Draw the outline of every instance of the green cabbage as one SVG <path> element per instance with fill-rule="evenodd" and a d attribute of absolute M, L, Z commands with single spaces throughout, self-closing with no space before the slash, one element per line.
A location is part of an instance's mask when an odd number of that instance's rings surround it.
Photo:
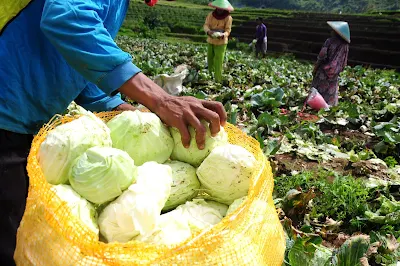
<path fill-rule="evenodd" d="M 215 208 L 215 205 L 210 204 L 202 199 L 194 199 L 193 201 L 189 201 L 184 204 L 177 207 L 176 210 L 182 212 L 183 219 L 187 219 L 189 225 L 191 229 L 198 230 L 202 230 L 207 229 L 220 222 L 223 218 L 220 212 L 220 210 Z"/>
<path fill-rule="evenodd" d="M 138 167 L 136 184 L 131 185 L 128 190 L 124 191 L 120 197 L 106 207 L 101 213 L 98 220 L 101 233 L 108 242 L 127 242 L 139 235 L 143 237 L 148 237 L 156 230 L 160 217 L 161 211 L 170 194 L 172 182 L 172 169 L 168 166 L 159 164 L 155 162 L 148 162 Z"/>
<path fill-rule="evenodd" d="M 98 118 L 91 113 L 87 115 L 83 116 L 73 121 L 59 126 L 49 132 L 46 138 L 42 143 L 38 152 L 38 160 L 44 175 L 46 179 L 49 183 L 54 185 L 67 183 L 70 176 L 70 171 L 73 161 L 83 154 L 88 149 L 95 146 L 111 147 L 112 144 L 110 136 L 110 132 L 106 125 Z"/>
<path fill-rule="evenodd" d="M 197 168 L 202 162 L 210 153 L 215 147 L 229 143 L 228 142 L 228 136 L 224 129 L 221 127 L 220 131 L 217 136 L 213 137 L 212 136 L 207 122 L 201 121 L 207 130 L 205 144 L 205 148 L 202 150 L 198 149 L 195 137 L 195 129 L 189 126 L 189 131 L 191 136 L 190 147 L 186 148 L 182 145 L 181 135 L 178 129 L 174 128 L 170 128 L 174 143 L 174 148 L 171 155 L 172 159 L 188 163 Z"/>
<path fill-rule="evenodd" d="M 226 215 L 228 215 L 236 210 L 247 198 L 247 196 L 245 196 L 240 198 L 239 198 L 234 201 L 229 207 Z"/>
<path fill-rule="evenodd" d="M 79 195 L 68 185 L 58 185 L 50 187 L 62 201 L 66 202 L 67 206 L 71 209 L 71 213 L 78 218 L 93 232 L 98 235 L 99 233 L 99 229 L 97 223 L 97 213 L 93 205 Z"/>
<path fill-rule="evenodd" d="M 211 197 L 214 200 L 229 205 L 236 199 L 247 195 L 251 178 L 256 170 L 256 159 L 251 153 L 242 147 L 236 145 L 228 144 L 226 145 L 215 148 L 203 162 L 197 170 L 197 174 L 202 186 Z"/>
<path fill-rule="evenodd" d="M 159 222 L 156 230 L 149 236 L 144 236 L 140 235 L 134 240 L 136 240 L 148 243 L 159 244 L 163 244 L 167 245 L 178 244 L 184 241 L 192 236 L 191 229 L 189 225 L 187 220 L 183 215 L 181 210 L 174 210 L 160 216 Z"/>
<path fill-rule="evenodd" d="M 136 179 L 137 172 L 137 168 L 134 164 L 134 162 L 126 152 L 114 148 L 106 147 L 94 147 L 87 150 L 84 154 L 79 157 L 73 165 L 70 178 L 69 180 L 72 187 L 82 196 L 93 203 L 100 204 L 110 201 L 122 194 L 123 190 L 127 189 Z"/>
<path fill-rule="evenodd" d="M 166 162 L 165 165 L 171 166 L 173 182 L 170 196 L 162 210 L 167 211 L 173 209 L 189 200 L 193 199 L 196 195 L 197 191 L 200 187 L 200 183 L 197 177 L 195 168 L 189 164 L 177 161 Z"/>
<path fill-rule="evenodd" d="M 139 166 L 149 161 L 154 161 L 158 163 L 163 163 L 168 160 L 172 152 L 174 144 L 170 133 L 168 129 L 156 115 L 152 113 L 148 113 L 137 111 L 126 111 L 116 116 L 107 123 L 107 125 L 111 131 L 111 136 L 114 148 L 117 148 L 125 151 L 134 159 L 135 163 Z"/>

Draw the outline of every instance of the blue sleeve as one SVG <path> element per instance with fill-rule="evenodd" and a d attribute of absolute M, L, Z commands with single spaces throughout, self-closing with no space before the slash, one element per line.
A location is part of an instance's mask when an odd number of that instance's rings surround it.
<path fill-rule="evenodd" d="M 107 96 L 106 94 L 95 85 L 90 82 L 75 100 L 76 103 L 86 109 L 93 112 L 110 111 L 122 104 L 125 103 L 121 98 L 120 93 L 112 97 Z"/>
<path fill-rule="evenodd" d="M 43 10 L 41 21 L 41 28 L 44 34 L 62 55 L 69 64 L 76 70 L 87 80 L 95 84 L 108 95 L 112 94 L 124 84 L 127 80 L 142 71 L 132 63 L 132 58 L 129 54 L 122 51 L 116 44 L 107 30 L 104 26 L 102 17 L 107 15 L 107 7 L 111 5 L 113 0 L 105 0 L 101 7 L 92 1 L 86 0 L 46 0 Z"/>

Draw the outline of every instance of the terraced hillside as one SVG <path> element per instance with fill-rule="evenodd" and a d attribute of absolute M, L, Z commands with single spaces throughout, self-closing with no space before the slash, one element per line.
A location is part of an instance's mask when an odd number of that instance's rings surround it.
<path fill-rule="evenodd" d="M 350 47 L 349 62 L 352 66 L 360 64 L 383 68 L 393 68 L 400 69 L 400 20 L 399 13 L 393 13 L 381 15 L 361 16 L 341 16 L 334 14 L 311 13 L 280 10 L 242 8 L 237 10 L 232 14 L 234 23 L 231 36 L 241 42 L 247 43 L 251 42 L 254 36 L 256 23 L 254 21 L 258 16 L 265 18 L 268 29 L 268 43 L 269 51 L 291 53 L 302 59 L 314 61 L 323 43 L 329 35 L 329 28 L 325 21 L 329 20 L 346 20 L 351 24 L 352 42 Z M 142 1 L 132 1 L 124 26 L 120 34 L 131 35 L 140 35 L 144 37 L 160 37 L 160 35 L 181 39 L 187 39 L 198 42 L 205 43 L 205 35 L 202 28 L 206 15 L 212 10 L 206 6 L 197 5 L 176 1 L 172 2 L 162 1 L 154 8 L 147 7 Z"/>
<path fill-rule="evenodd" d="M 353 65 L 358 64 L 370 65 L 376 67 L 400 68 L 400 21 L 396 19 L 379 19 L 379 17 L 353 16 L 343 16 L 324 14 L 313 14 L 297 13 L 288 18 L 271 17 L 266 20 L 268 31 L 269 50 L 280 52 L 290 52 L 301 58 L 309 60 L 315 60 L 317 54 L 326 38 L 329 37 L 329 28 L 325 21 L 330 20 L 344 20 L 349 22 L 351 28 L 352 42 L 350 46 L 349 63 Z M 251 20 L 233 29 L 232 36 L 244 42 L 249 42 L 253 39 L 256 23 Z"/>

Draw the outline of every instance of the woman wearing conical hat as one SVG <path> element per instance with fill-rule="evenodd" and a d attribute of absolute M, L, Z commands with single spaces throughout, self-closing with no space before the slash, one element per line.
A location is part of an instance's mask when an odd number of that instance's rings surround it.
<path fill-rule="evenodd" d="M 228 38 L 231 32 L 232 22 L 232 18 L 229 13 L 234 10 L 231 4 L 226 0 L 216 0 L 208 5 L 216 9 L 208 15 L 205 22 L 204 26 L 204 30 L 208 36 L 207 40 L 208 44 L 208 66 L 210 74 L 214 74 L 216 82 L 222 82 L 222 78 L 223 62 L 228 41 Z"/>
<path fill-rule="evenodd" d="M 327 21 L 328 25 L 333 29 L 331 33 L 331 38 L 327 39 L 318 56 L 318 59 L 315 65 L 313 73 L 314 78 L 312 83 L 312 87 L 316 88 L 330 106 L 334 106 L 338 104 L 338 79 L 340 74 L 343 70 L 347 63 L 350 39 L 350 30 L 347 22 L 339 21 Z"/>

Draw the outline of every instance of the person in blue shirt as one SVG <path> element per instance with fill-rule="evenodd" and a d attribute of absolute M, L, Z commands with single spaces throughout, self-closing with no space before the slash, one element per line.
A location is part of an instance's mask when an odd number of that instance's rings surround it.
<path fill-rule="evenodd" d="M 193 126 L 196 130 L 196 141 L 200 149 L 204 148 L 206 128 L 200 123 L 201 118 L 209 121 L 212 134 L 217 134 L 226 121 L 226 114 L 221 103 L 196 99 L 192 97 L 176 97 L 168 94 L 144 75 L 138 67 L 133 64 L 131 55 L 121 50 L 113 40 L 116 36 L 124 20 L 129 4 L 129 0 L 14 0 L 0 2 L 0 11 L 8 10 L 0 15 L 0 213 L 0 265 L 15 265 L 13 255 L 16 243 L 16 233 L 24 212 L 29 182 L 26 170 L 27 157 L 33 136 L 55 113 L 62 113 L 73 100 L 91 111 L 122 110 L 129 110 L 133 108 L 121 100 L 119 92 L 145 106 L 160 117 L 167 125 L 178 128 L 181 132 L 183 144 L 188 147 L 190 140 L 188 126 Z"/>

